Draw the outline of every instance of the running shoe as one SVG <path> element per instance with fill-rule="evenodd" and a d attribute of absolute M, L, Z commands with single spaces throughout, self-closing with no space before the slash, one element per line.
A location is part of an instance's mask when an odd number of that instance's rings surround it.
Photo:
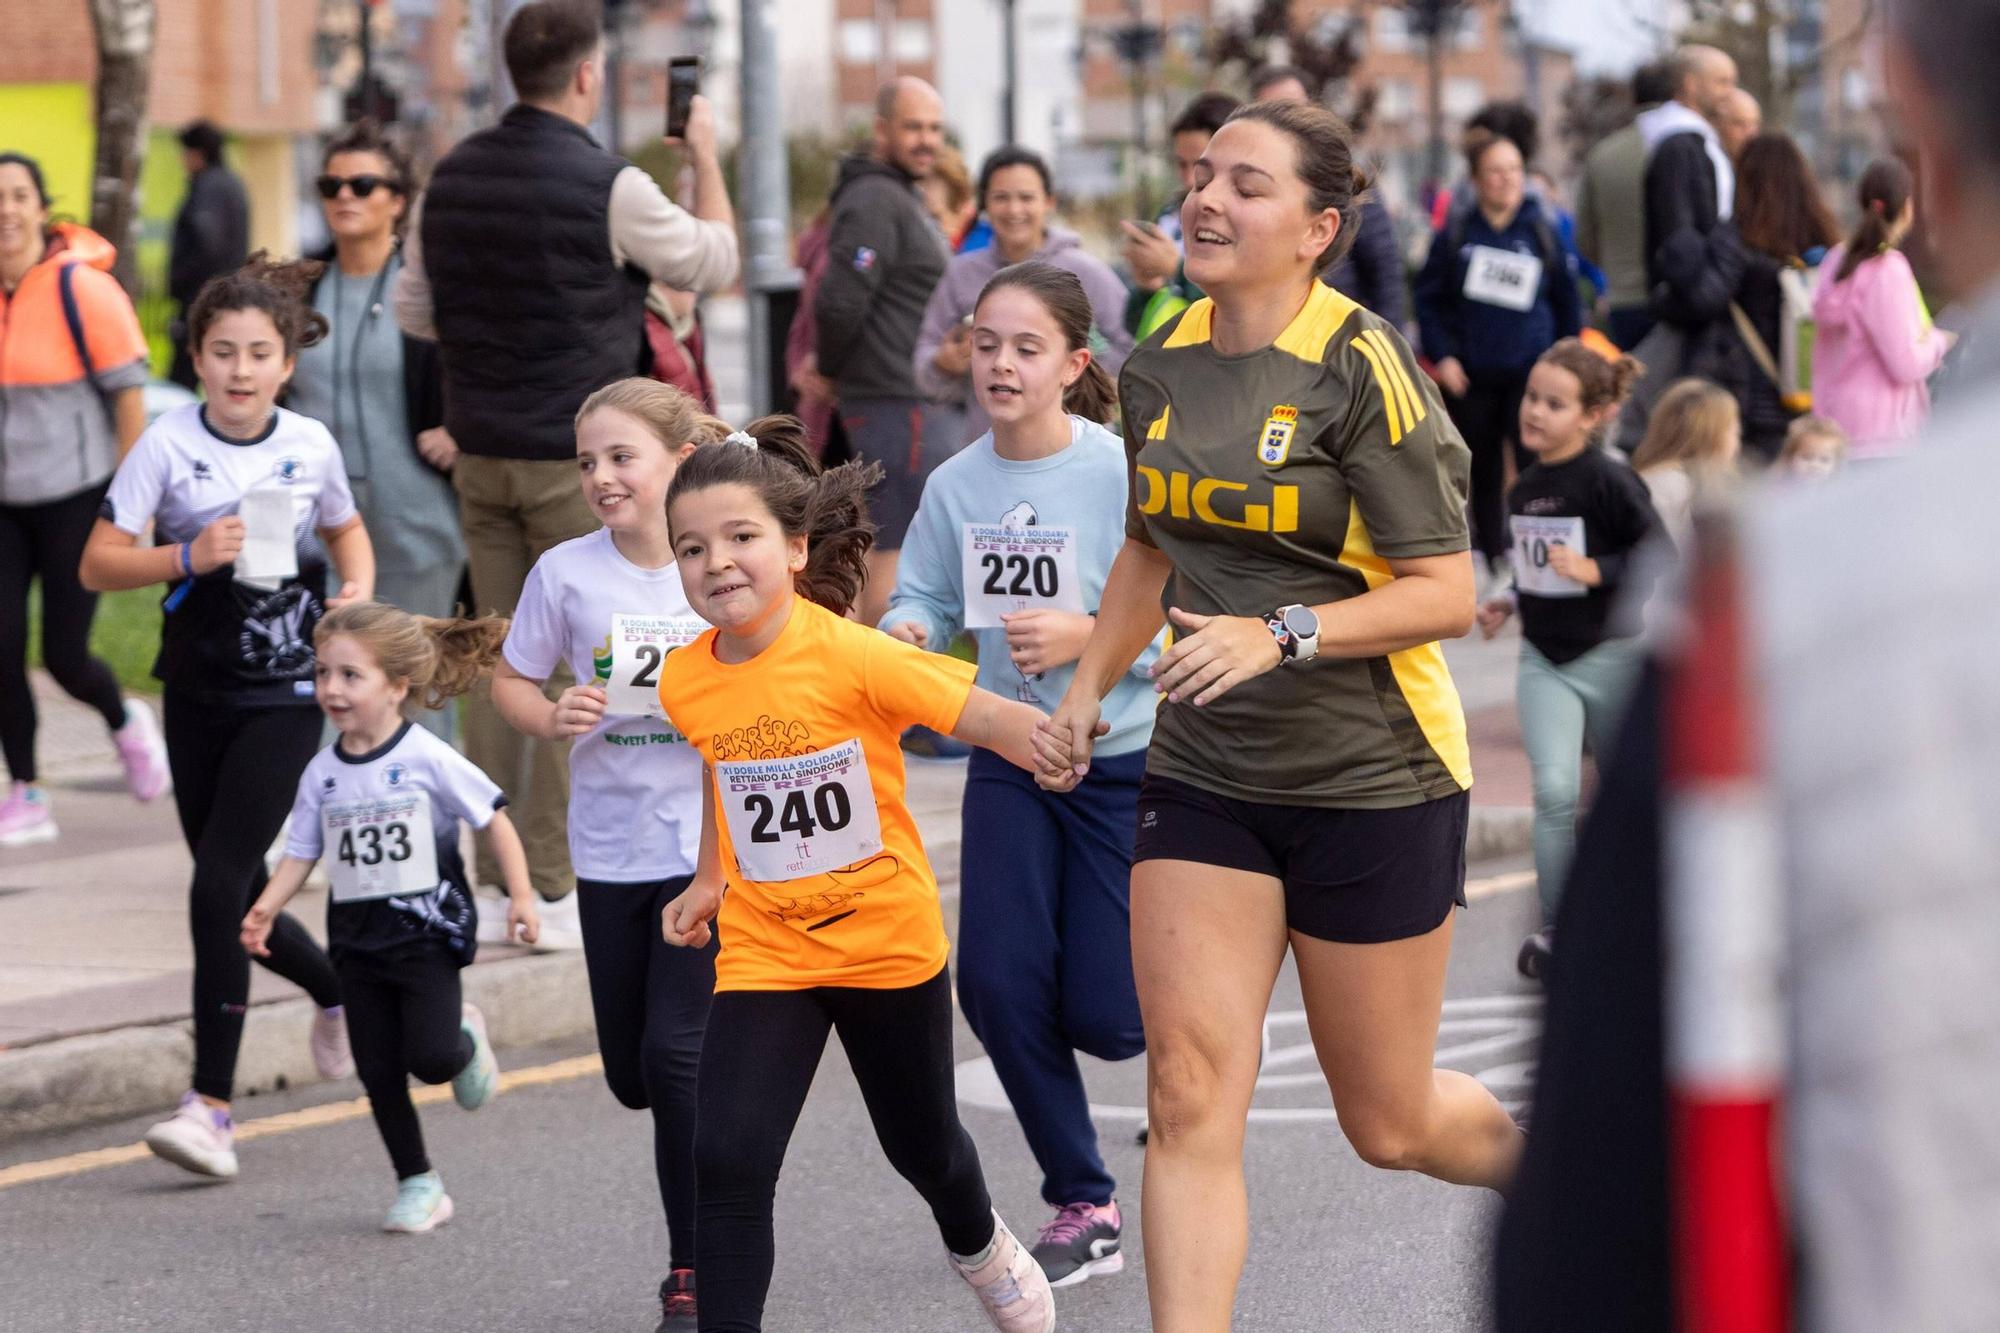
<path fill-rule="evenodd" d="M 429 1232 L 451 1220 L 454 1210 L 451 1198 L 445 1193 L 440 1176 L 433 1170 L 399 1180 L 397 1195 L 384 1220 L 383 1230 L 390 1233 L 417 1234 Z"/>
<path fill-rule="evenodd" d="M 54 840 L 59 835 L 49 802 L 40 788 L 27 783 L 15 782 L 4 802 L 0 802 L 0 846 L 13 847 Z"/>
<path fill-rule="evenodd" d="M 474 1052 L 467 1064 L 452 1080 L 453 1096 L 459 1106 L 469 1111 L 478 1109 L 488 1102 L 497 1088 L 499 1070 L 488 1038 L 485 1020 L 477 1007 L 469 1003 L 462 1006 L 462 1030 L 473 1039 Z"/>
<path fill-rule="evenodd" d="M 1545 980 L 1553 950 L 1554 929 L 1550 927 L 1532 934 L 1523 943 L 1517 957 L 1517 969 L 1523 977 L 1533 980 Z"/>
<path fill-rule="evenodd" d="M 1030 1253 L 1043 1270 L 1052 1289 L 1080 1283 L 1095 1275 L 1122 1272 L 1122 1218 L 1115 1200 L 1101 1207 L 1083 1201 L 1063 1206 L 1040 1230 Z"/>
<path fill-rule="evenodd" d="M 538 953 L 579 950 L 583 947 L 577 893 L 573 890 L 561 898 L 553 900 L 544 899 L 538 905 L 540 932 L 536 943 L 531 947 Z"/>
<path fill-rule="evenodd" d="M 114 744 L 125 773 L 127 784 L 135 798 L 143 802 L 152 801 L 171 789 L 171 777 L 162 735 L 149 705 L 138 698 L 126 698 L 126 723 L 113 732 Z"/>
<path fill-rule="evenodd" d="M 984 1260 L 970 1267 L 954 1255 L 948 1256 L 953 1269 L 976 1293 L 992 1326 L 1006 1333 L 1052 1333 L 1055 1326 L 1054 1303 L 1049 1281 L 1034 1257 L 1019 1242 L 996 1212 L 994 1239 Z"/>
<path fill-rule="evenodd" d="M 673 1269 L 670 1276 L 661 1283 L 659 1293 L 663 1313 L 654 1333 L 686 1333 L 698 1326 L 695 1278 L 693 1269 Z"/>
<path fill-rule="evenodd" d="M 355 1071 L 342 1005 L 316 1010 L 311 1024 L 310 1047 L 315 1068 L 321 1078 L 327 1080 L 343 1079 Z"/>
<path fill-rule="evenodd" d="M 174 1115 L 150 1128 L 144 1140 L 148 1148 L 157 1156 L 193 1173 L 223 1179 L 234 1178 L 239 1171 L 234 1146 L 233 1120 L 227 1110 L 212 1106 L 192 1090 L 184 1094 Z"/>

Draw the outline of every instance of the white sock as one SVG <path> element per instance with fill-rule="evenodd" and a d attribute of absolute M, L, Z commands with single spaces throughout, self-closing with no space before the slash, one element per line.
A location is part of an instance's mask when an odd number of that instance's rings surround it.
<path fill-rule="evenodd" d="M 995 1235 L 988 1245 L 975 1255 L 965 1256 L 954 1253 L 953 1258 L 964 1268 L 975 1269 L 992 1259 L 997 1247 L 999 1233 L 996 1227 Z"/>

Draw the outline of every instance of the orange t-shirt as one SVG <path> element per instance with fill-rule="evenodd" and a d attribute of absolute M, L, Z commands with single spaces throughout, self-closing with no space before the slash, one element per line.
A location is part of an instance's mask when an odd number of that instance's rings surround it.
<path fill-rule="evenodd" d="M 973 686 L 974 665 L 921 650 L 799 598 L 776 642 L 748 663 L 730 664 L 717 659 L 715 630 L 666 656 L 659 689 L 668 718 L 699 752 L 713 775 L 719 847 L 728 887 L 718 917 L 717 990 L 794 990 L 826 985 L 888 990 L 923 984 L 943 968 L 948 952 L 936 882 L 905 800 L 905 771 L 899 737 L 914 724 L 946 733 L 956 726 Z"/>

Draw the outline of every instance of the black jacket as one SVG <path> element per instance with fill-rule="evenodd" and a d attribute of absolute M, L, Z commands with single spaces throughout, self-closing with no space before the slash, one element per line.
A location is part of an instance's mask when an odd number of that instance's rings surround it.
<path fill-rule="evenodd" d="M 1776 386 L 1745 350 L 1746 367 L 1739 386 L 1733 385 L 1741 410 L 1744 448 L 1768 461 L 1776 459 L 1786 431 L 1796 414 L 1785 407 Z M 1744 269 L 1735 297 L 1775 362 L 1781 354 L 1783 300 L 1778 277 L 1785 264 L 1780 259 L 1746 248 Z"/>
<path fill-rule="evenodd" d="M 1397 328 L 1406 328 L 1409 317 L 1407 277 L 1396 240 L 1393 220 L 1386 206 L 1373 196 L 1364 201 L 1359 211 L 1359 227 L 1348 255 L 1323 277 L 1325 282 Z"/>
<path fill-rule="evenodd" d="M 1693 131 L 1670 136 L 1657 145 L 1648 162 L 1645 180 L 1645 227 L 1651 310 L 1657 318 L 1688 331 L 1729 320 L 1728 308 L 1743 270 L 1744 252 L 1733 225 L 1719 219 L 1717 182 L 1703 137 Z"/>
<path fill-rule="evenodd" d="M 844 158 L 832 199 L 827 265 L 816 298 L 816 350 L 820 372 L 833 380 L 841 399 L 895 398 L 912 399 L 924 396 L 913 378 L 913 357 L 926 306 L 950 258 L 943 237 L 925 209 L 909 176 L 863 152 Z"/>
<path fill-rule="evenodd" d="M 206 281 L 240 268 L 247 259 L 249 242 L 249 213 L 246 193 L 239 178 L 222 164 L 213 164 L 189 177 L 188 191 L 173 223 L 169 272 L 169 295 L 184 307 L 191 304 Z"/>
<path fill-rule="evenodd" d="M 616 263 L 611 249 L 609 204 L 613 182 L 627 163 L 599 146 L 583 127 L 553 113 L 517 103 L 496 126 L 468 137 L 437 164 L 422 209 L 422 259 L 432 290 L 444 384 L 444 421 L 461 451 L 472 455 L 556 461 L 574 459 L 573 418 L 585 398 L 599 387 L 636 373 L 641 363 L 646 276 L 635 267 Z"/>

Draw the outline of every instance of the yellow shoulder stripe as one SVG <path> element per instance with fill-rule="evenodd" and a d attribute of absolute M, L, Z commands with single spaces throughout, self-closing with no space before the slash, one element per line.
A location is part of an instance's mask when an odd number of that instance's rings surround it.
<path fill-rule="evenodd" d="M 1358 303 L 1315 279 L 1312 291 L 1300 312 L 1275 341 L 1274 346 L 1303 360 L 1315 363 L 1324 362 L 1328 348 L 1339 331 L 1359 308 Z"/>
<path fill-rule="evenodd" d="M 1385 365 L 1382 355 L 1365 336 L 1353 338 L 1351 345 L 1369 362 L 1383 399 L 1391 446 L 1398 445 L 1406 433 L 1400 397 L 1392 386 L 1389 372 Z"/>
<path fill-rule="evenodd" d="M 1401 355 L 1386 333 L 1380 329 L 1370 329 L 1364 334 L 1377 348 L 1401 397 L 1405 419 L 1411 429 L 1426 418 L 1427 411 L 1423 397 L 1414 383 Z"/>
<path fill-rule="evenodd" d="M 1190 305 L 1180 316 L 1172 331 L 1162 345 L 1163 350 L 1205 344 L 1210 341 L 1214 305 L 1211 299 L 1205 297 Z"/>

